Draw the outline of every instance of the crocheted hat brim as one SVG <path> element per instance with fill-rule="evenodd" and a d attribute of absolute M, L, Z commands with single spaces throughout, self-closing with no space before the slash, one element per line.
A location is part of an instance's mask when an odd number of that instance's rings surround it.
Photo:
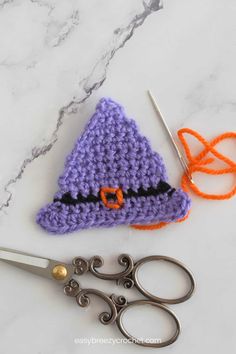
<path fill-rule="evenodd" d="M 123 224 L 129 225 L 136 224 L 147 224 L 161 222 L 174 222 L 185 217 L 189 211 L 191 202 L 189 196 L 180 189 L 174 190 L 170 193 L 166 192 L 155 196 L 135 197 L 126 198 L 124 205 L 119 209 L 110 209 L 106 207 L 102 201 L 79 203 L 75 205 L 70 204 L 66 204 L 60 201 L 56 201 L 47 205 L 39 211 L 36 222 L 49 232 L 57 234 L 61 234 L 94 227 L 110 227 Z"/>

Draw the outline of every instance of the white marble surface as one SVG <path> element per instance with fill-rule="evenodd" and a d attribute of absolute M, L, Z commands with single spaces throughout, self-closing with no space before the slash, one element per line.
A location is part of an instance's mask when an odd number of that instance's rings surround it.
<path fill-rule="evenodd" d="M 147 87 L 152 88 L 173 132 L 182 126 L 196 129 L 209 139 L 222 132 L 236 130 L 235 70 L 236 48 L 236 5 L 234 0 L 227 1 L 213 0 L 196 1 L 192 0 L 164 1 L 163 8 L 158 11 L 160 1 L 118 0 L 114 1 L 96 0 L 0 0 L 0 151 L 0 207 L 1 211 L 0 228 L 1 246 L 8 247 L 66 261 L 77 255 L 90 256 L 96 254 L 105 256 L 108 265 L 112 266 L 116 256 L 122 252 L 127 252 L 138 258 L 152 253 L 169 255 L 185 262 L 194 272 L 198 285 L 194 297 L 187 303 L 173 307 L 182 322 L 183 332 L 179 340 L 172 346 L 158 351 L 168 353 L 198 353 L 204 351 L 218 353 L 235 351 L 235 296 L 236 292 L 235 275 L 236 260 L 235 253 L 236 242 L 235 227 L 236 208 L 234 199 L 223 202 L 206 201 L 193 196 L 193 209 L 189 220 L 180 225 L 173 225 L 160 231 L 140 232 L 126 227 L 85 231 L 62 237 L 50 237 L 36 225 L 34 220 L 37 210 L 51 199 L 57 188 L 57 178 L 63 167 L 64 160 L 94 109 L 96 102 L 103 96 L 109 96 L 121 102 L 131 117 L 135 118 L 141 130 L 150 140 L 153 147 L 164 156 L 172 185 L 179 186 L 181 169 L 145 94 Z M 87 310 L 78 308 L 72 300 L 64 297 L 60 288 L 48 281 L 1 264 L 0 269 L 1 288 L 0 295 L 0 354 L 36 354 L 110 352 L 144 353 L 148 350 L 132 345 L 79 345 L 74 343 L 74 337 L 116 338 L 120 334 L 112 327 L 106 327 L 97 322 L 95 305 Z M 197 180 L 207 188 L 228 189 L 235 181 L 230 177 L 213 183 L 212 179 L 202 177 Z M 95 286 L 108 292 L 120 294 L 124 291 L 114 285 L 95 282 L 91 279 L 81 281 L 83 285 Z M 221 148 L 235 159 L 235 142 Z M 145 329 L 147 323 L 140 320 L 141 326 Z"/>

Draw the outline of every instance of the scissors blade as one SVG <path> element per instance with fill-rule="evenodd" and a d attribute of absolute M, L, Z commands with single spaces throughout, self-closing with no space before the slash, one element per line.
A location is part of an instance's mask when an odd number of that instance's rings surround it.
<path fill-rule="evenodd" d="M 65 283 L 73 277 L 74 270 L 72 265 L 67 264 L 54 260 L 36 256 L 26 253 L 6 248 L 0 248 L 0 261 L 7 263 L 21 269 L 43 277 L 58 281 L 58 282 Z"/>

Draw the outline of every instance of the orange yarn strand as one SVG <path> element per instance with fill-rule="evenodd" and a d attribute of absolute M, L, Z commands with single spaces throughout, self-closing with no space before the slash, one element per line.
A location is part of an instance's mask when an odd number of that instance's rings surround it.
<path fill-rule="evenodd" d="M 139 230 L 153 230 L 160 229 L 166 226 L 167 225 L 169 224 L 164 222 L 163 222 L 159 222 L 161 223 L 148 225 L 143 225 L 137 224 L 131 225 L 131 227 Z"/>
<path fill-rule="evenodd" d="M 192 175 L 196 172 L 204 173 L 210 175 L 222 175 L 231 173 L 236 174 L 236 163 L 229 158 L 218 152 L 215 148 L 217 144 L 226 139 L 236 138 L 236 132 L 227 132 L 222 134 L 218 136 L 208 143 L 200 134 L 195 131 L 188 128 L 183 128 L 178 131 L 178 136 L 184 148 L 185 153 L 188 160 L 188 166 L 190 174 Z M 228 193 L 222 194 L 209 194 L 202 191 L 198 188 L 196 184 L 190 183 L 186 175 L 184 174 L 181 182 L 182 188 L 186 191 L 190 189 L 196 194 L 201 197 L 205 199 L 218 200 L 223 200 L 232 198 L 236 193 L 236 184 Z M 195 157 L 191 154 L 190 149 L 183 134 L 188 134 L 196 138 L 204 147 L 202 151 Z M 213 162 L 215 158 L 205 158 L 210 152 L 216 158 L 225 163 L 228 167 L 220 169 L 207 168 L 207 165 Z"/>
<path fill-rule="evenodd" d="M 227 132 L 220 135 L 215 138 L 210 142 L 208 142 L 197 132 L 191 129 L 187 128 L 183 128 L 178 131 L 178 136 L 182 144 L 188 161 L 188 166 L 189 172 L 192 176 L 196 172 L 200 172 L 205 174 L 212 175 L 236 174 L 236 163 L 229 158 L 218 152 L 215 148 L 216 145 L 222 141 L 228 139 L 236 139 L 236 132 Z M 236 195 L 236 184 L 228 193 L 222 194 L 209 194 L 202 191 L 197 187 L 197 185 L 190 182 L 188 177 L 184 174 L 181 180 L 181 185 L 184 191 L 190 190 L 202 198 L 206 199 L 215 200 L 222 200 L 229 199 Z M 191 153 L 189 146 L 183 134 L 188 134 L 194 137 L 204 146 L 203 150 L 199 154 L 194 157 Z M 169 224 L 170 223 L 161 222 L 157 224 L 145 225 L 131 225 L 131 227 L 136 229 L 143 230 L 150 230 L 159 229 Z M 217 159 L 225 163 L 228 167 L 220 169 L 207 168 L 207 166 L 215 160 L 213 157 L 206 157 L 210 153 Z M 188 218 L 188 213 L 185 218 L 179 220 L 176 222 L 181 222 Z"/>
<path fill-rule="evenodd" d="M 160 229 L 166 226 L 171 223 L 161 222 L 157 224 L 145 225 L 135 224 L 137 225 L 131 225 L 131 227 L 136 229 L 143 230 L 153 230 Z M 188 213 L 185 217 L 178 220 L 175 222 L 181 222 L 185 221 L 188 217 L 190 212 L 188 212 Z"/>

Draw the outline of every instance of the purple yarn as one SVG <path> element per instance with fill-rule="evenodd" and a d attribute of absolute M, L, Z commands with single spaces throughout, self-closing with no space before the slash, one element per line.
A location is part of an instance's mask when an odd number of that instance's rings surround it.
<path fill-rule="evenodd" d="M 59 199 L 68 191 L 75 200 L 79 194 L 86 198 L 90 195 L 99 196 L 101 187 L 121 188 L 124 193 L 130 189 L 136 193 L 140 187 L 146 190 L 151 187 L 155 188 L 160 181 L 167 181 L 166 170 L 161 156 L 152 150 L 147 139 L 139 134 L 135 121 L 127 118 L 122 107 L 109 98 L 102 98 L 97 105 L 95 114 L 91 118 L 84 132 L 77 142 L 73 150 L 66 160 L 64 172 L 59 178 L 59 190 L 54 198 Z M 145 196 L 133 197 L 125 199 L 124 204 L 120 209 L 111 209 L 106 207 L 102 201 L 81 203 L 74 205 L 67 205 L 57 201 L 47 205 L 38 212 L 37 221 L 43 228 L 52 233 L 65 233 L 92 227 L 109 227 L 121 224 L 146 224 L 155 222 L 171 222 L 183 218 L 187 213 L 190 207 L 190 200 L 187 194 L 180 189 L 171 194 L 165 193 L 155 196 Z"/>

